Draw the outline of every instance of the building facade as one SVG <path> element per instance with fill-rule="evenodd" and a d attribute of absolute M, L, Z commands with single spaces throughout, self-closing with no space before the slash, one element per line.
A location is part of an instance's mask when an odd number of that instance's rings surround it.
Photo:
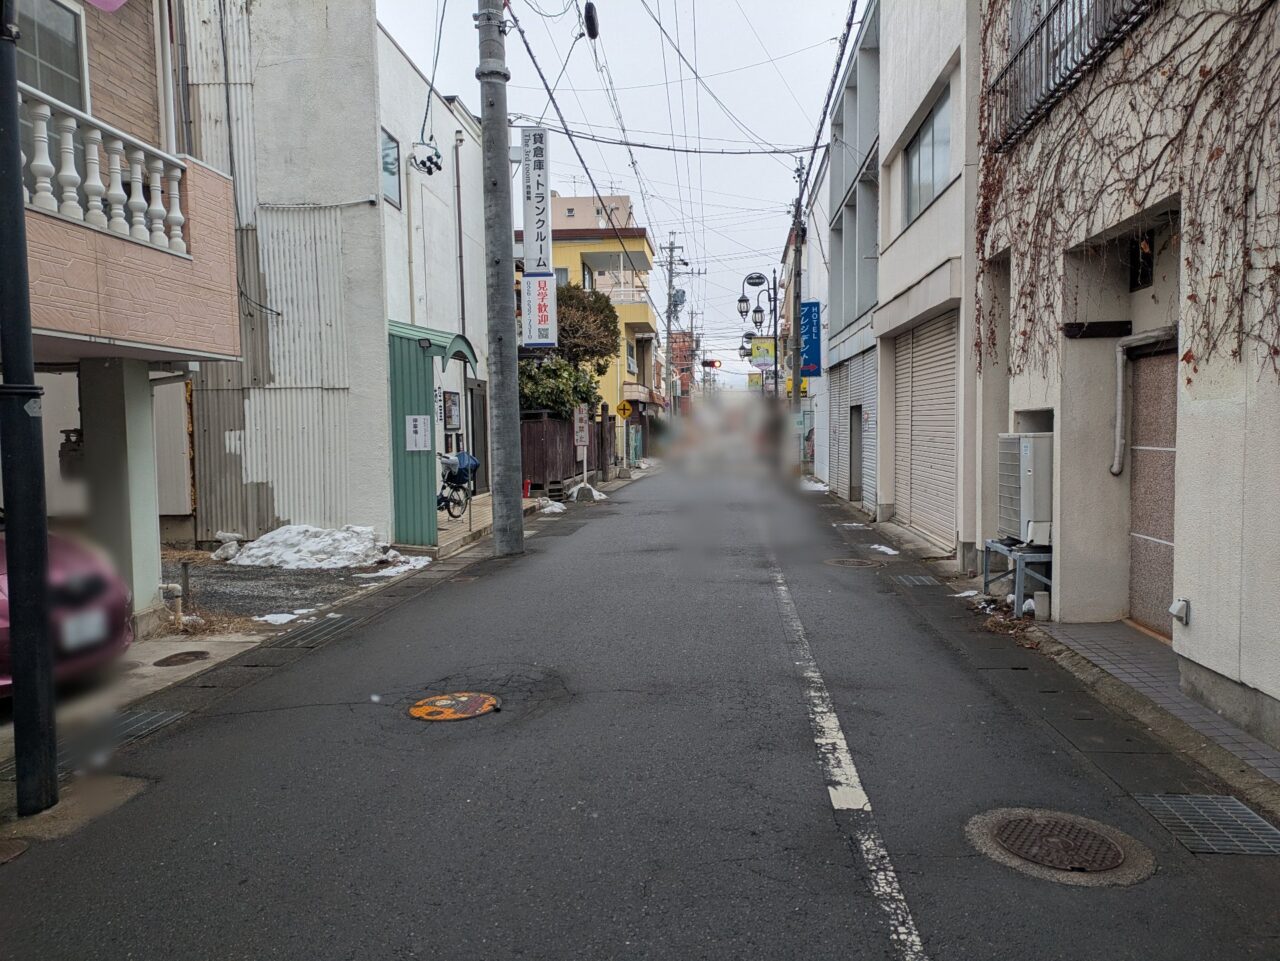
<path fill-rule="evenodd" d="M 1280 13 L 1272 4 L 1245 1 L 1218 7 L 1119 0 L 1063 5 L 1044 17 L 1026 0 L 987 3 L 975 38 L 985 38 L 981 204 L 973 225 L 981 252 L 981 375 L 1000 385 L 981 409 L 982 530 L 994 537 L 997 511 L 996 433 L 1049 432 L 1053 445 L 1053 617 L 1067 622 L 1128 619 L 1169 638 L 1180 659 L 1184 687 L 1245 728 L 1280 744 L 1280 651 L 1275 626 L 1280 610 L 1280 513 L 1273 495 L 1280 470 L 1280 327 L 1280 165 L 1275 158 L 1280 122 L 1273 95 L 1280 82 Z"/>
<path fill-rule="evenodd" d="M 186 511 L 190 495 L 190 462 L 185 381 L 198 366 L 233 361 L 240 354 L 231 180 L 226 165 L 211 160 L 185 134 L 175 92 L 179 82 L 176 51 L 169 41 L 179 4 L 132 2 L 113 12 L 67 0 L 28 0 L 19 6 L 18 68 L 33 332 L 38 383 L 44 388 L 45 469 L 51 526 L 82 530 L 109 553 L 132 590 L 139 626 L 145 633 L 161 615 L 160 514 Z"/>
<path fill-rule="evenodd" d="M 204 542 L 223 529 L 254 537 L 283 524 L 302 523 L 328 528 L 352 524 L 372 527 L 380 538 L 411 545 L 434 544 L 436 453 L 485 443 L 484 371 L 484 266 L 477 245 L 483 235 L 478 124 L 458 101 L 439 97 L 377 22 L 372 1 L 347 4 L 320 17 L 302 0 L 191 0 L 185 22 L 191 127 L 205 151 L 236 171 L 236 226 L 244 364 L 205 365 L 195 383 L 196 536 Z M 428 103 L 436 141 L 416 144 Z M 428 441 L 408 428 L 425 417 L 433 424 Z"/>

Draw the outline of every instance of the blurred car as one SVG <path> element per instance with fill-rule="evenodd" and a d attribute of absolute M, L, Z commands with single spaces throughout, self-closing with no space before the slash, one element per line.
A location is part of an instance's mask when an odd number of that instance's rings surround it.
<path fill-rule="evenodd" d="M 54 647 L 55 680 L 65 680 L 92 670 L 122 653 L 133 641 L 131 592 L 105 556 L 95 548 L 68 537 L 50 535 L 48 541 L 49 564 L 50 640 Z M 9 697 L 12 686 L 8 582 L 2 518 L 0 512 L 0 698 Z"/>

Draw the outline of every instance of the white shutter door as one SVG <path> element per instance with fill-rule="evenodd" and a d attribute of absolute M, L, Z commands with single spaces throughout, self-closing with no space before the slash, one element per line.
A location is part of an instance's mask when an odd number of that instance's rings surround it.
<path fill-rule="evenodd" d="M 895 520 L 907 526 L 912 524 L 911 456 L 912 416 L 911 404 L 912 388 L 912 331 L 895 338 L 895 502 Z"/>
<path fill-rule="evenodd" d="M 862 479 L 863 501 L 873 512 L 876 502 L 876 475 L 877 453 L 876 445 L 877 403 L 877 357 L 875 349 L 870 349 L 859 356 L 861 367 L 858 373 L 858 381 L 854 399 L 849 402 L 854 405 L 861 404 L 863 409 L 862 440 L 863 475 Z"/>
<path fill-rule="evenodd" d="M 956 365 L 958 326 L 956 315 L 949 315 L 912 330 L 910 409 L 910 525 L 945 547 L 954 547 L 956 536 L 955 506 L 956 494 Z"/>
<path fill-rule="evenodd" d="M 850 376 L 851 362 L 845 362 L 829 370 L 831 381 L 829 386 L 830 412 L 830 458 L 832 475 L 828 486 L 841 498 L 847 497 L 849 489 L 848 478 L 849 453 L 848 448 L 848 388 Z"/>

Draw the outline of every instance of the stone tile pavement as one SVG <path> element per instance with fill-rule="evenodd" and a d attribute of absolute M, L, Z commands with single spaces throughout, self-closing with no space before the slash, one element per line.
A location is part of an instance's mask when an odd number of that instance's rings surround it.
<path fill-rule="evenodd" d="M 1183 692 L 1180 687 L 1177 657 L 1169 646 L 1122 622 L 1091 624 L 1042 623 L 1037 625 L 1058 640 L 1149 699 L 1272 780 L 1280 783 L 1280 751 L 1259 740 Z"/>

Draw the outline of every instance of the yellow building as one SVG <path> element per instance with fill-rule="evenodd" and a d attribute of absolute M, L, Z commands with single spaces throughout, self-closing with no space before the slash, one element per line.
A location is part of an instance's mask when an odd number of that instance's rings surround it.
<path fill-rule="evenodd" d="M 631 403 L 630 459 L 649 454 L 654 421 L 666 414 L 659 321 L 647 291 L 655 254 L 646 228 L 636 225 L 628 196 L 595 197 L 563 197 L 552 192 L 553 265 L 560 285 L 572 283 L 607 293 L 618 313 L 622 337 L 619 352 L 605 375 L 598 379 L 601 396 L 612 414 L 623 399 Z M 522 231 L 516 231 L 517 245 L 522 242 Z"/>

